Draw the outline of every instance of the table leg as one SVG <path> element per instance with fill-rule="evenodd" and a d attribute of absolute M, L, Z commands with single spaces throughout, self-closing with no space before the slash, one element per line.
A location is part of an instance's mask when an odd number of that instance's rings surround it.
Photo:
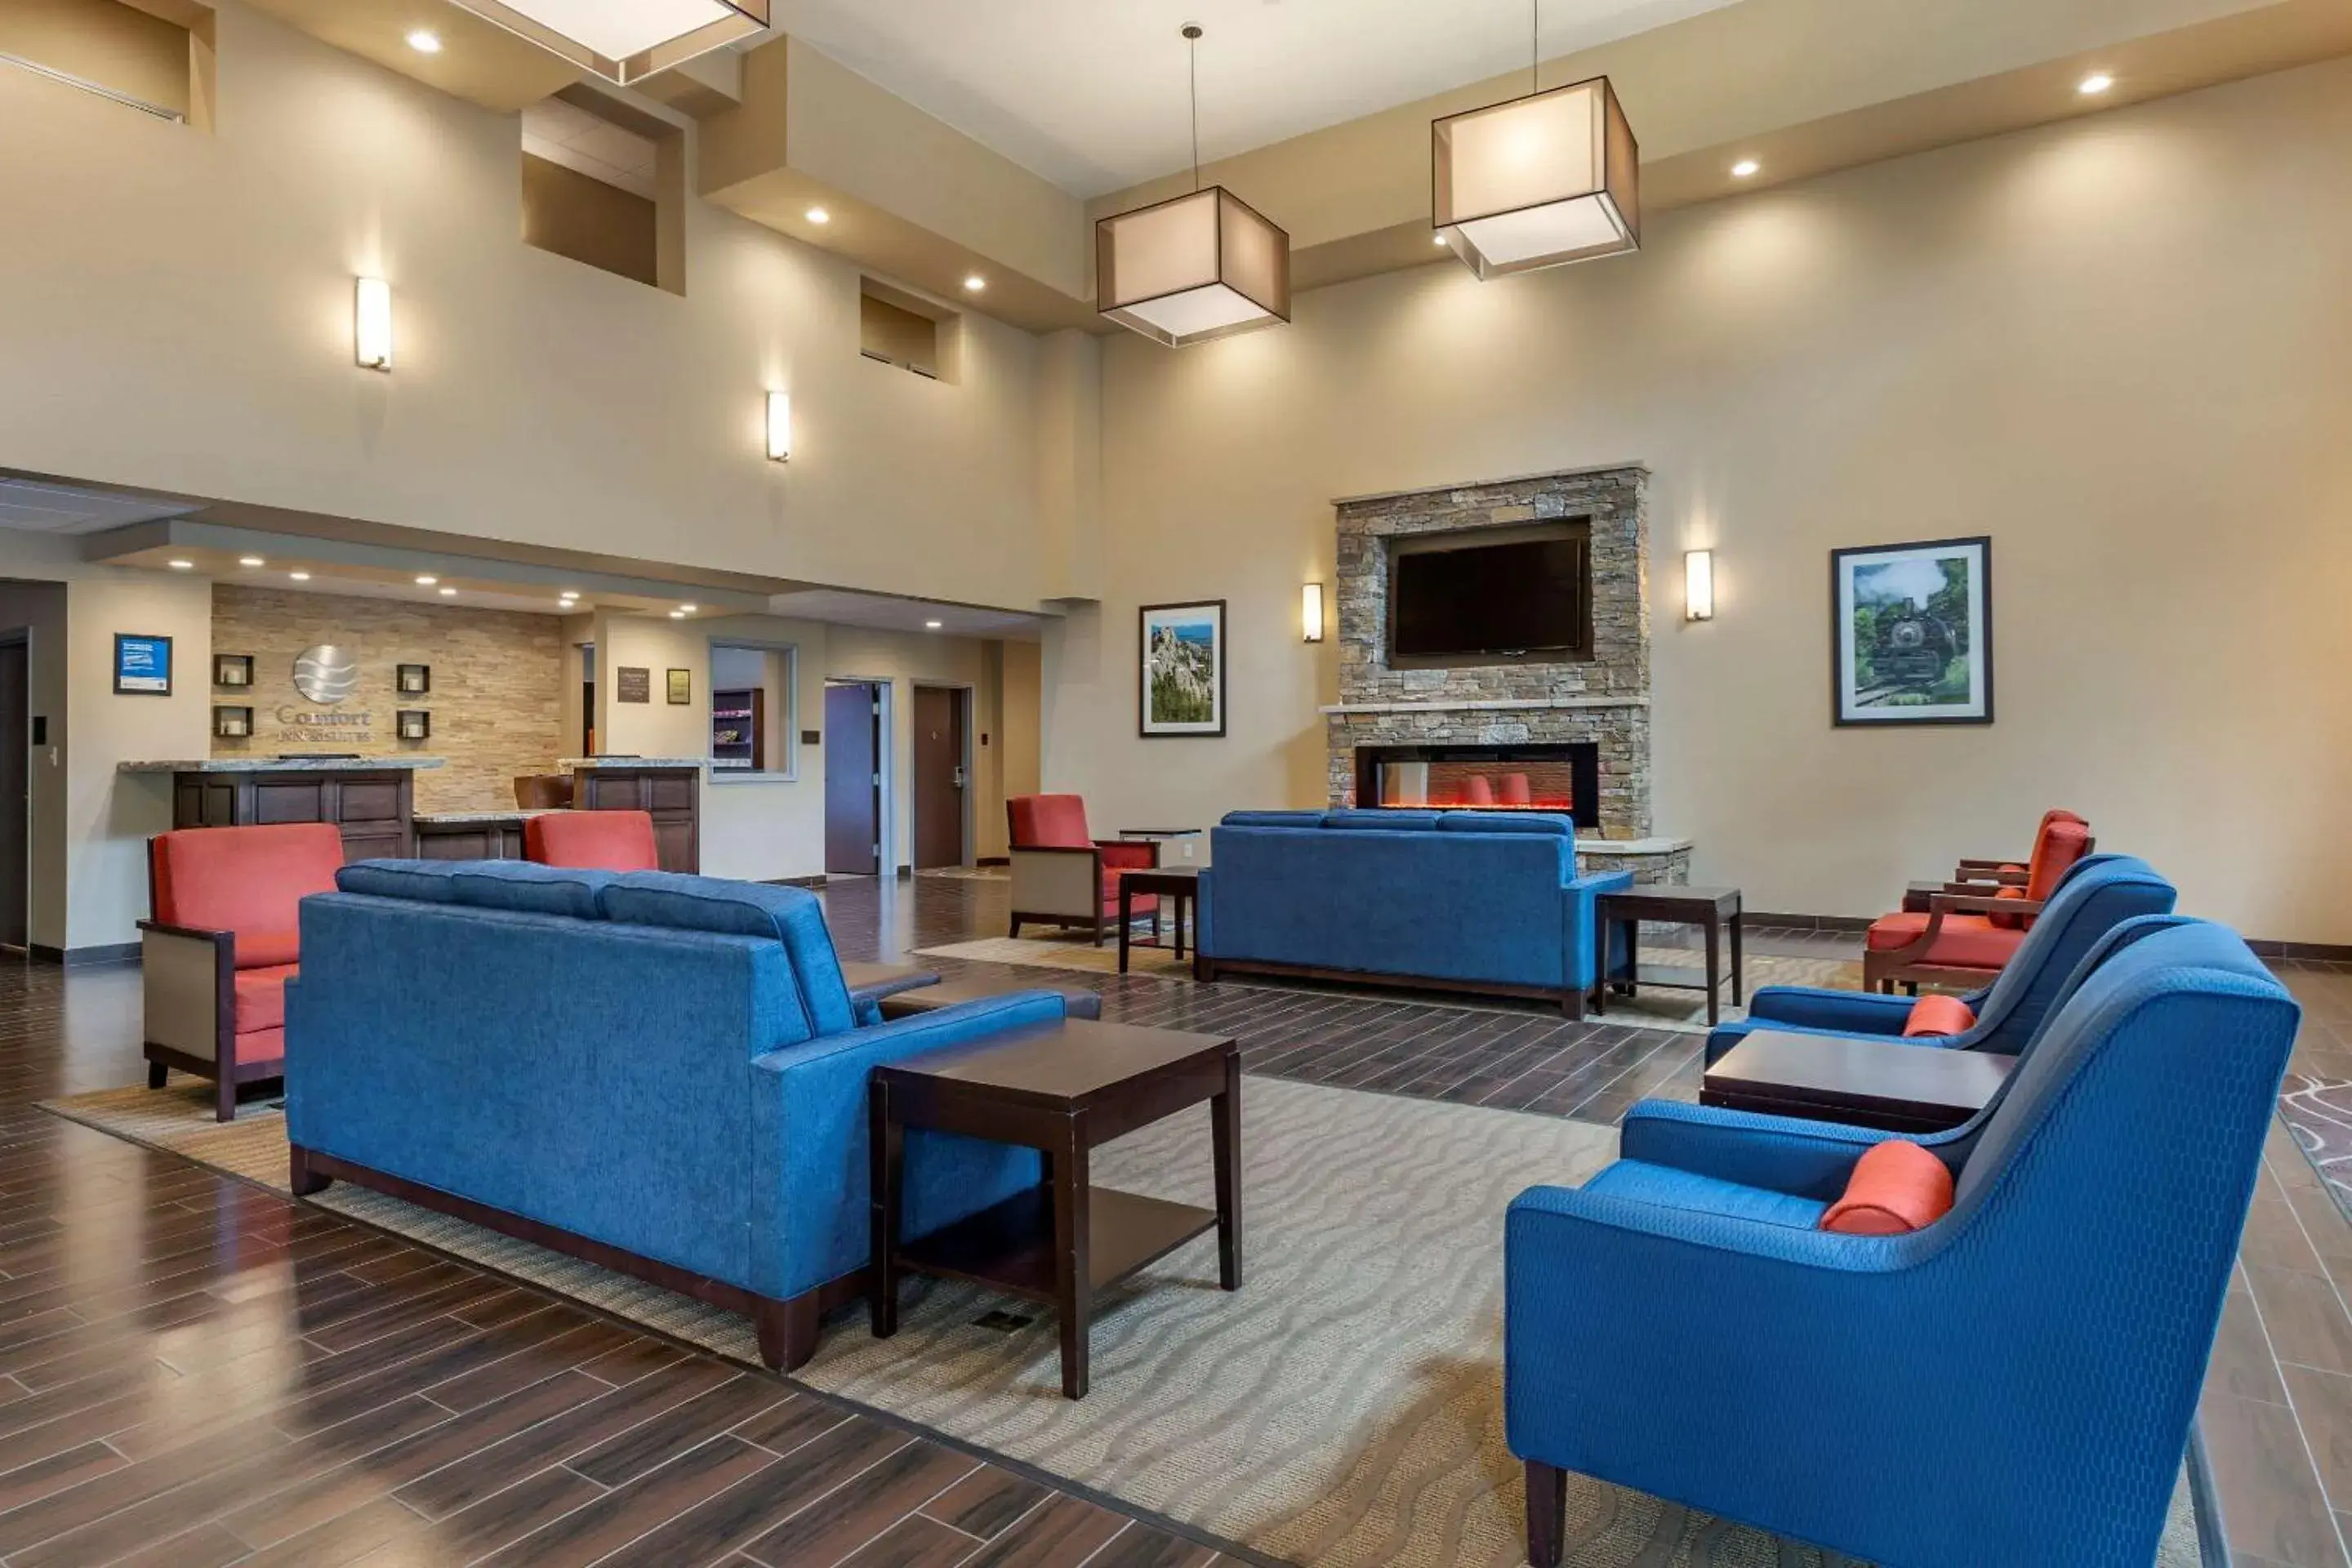
<path fill-rule="evenodd" d="M 1735 1005 L 1744 1006 L 1744 962 L 1742 945 L 1743 911 L 1736 903 L 1728 920 L 1730 953 L 1732 972 L 1732 999 Z"/>
<path fill-rule="evenodd" d="M 1221 1286 L 1225 1290 L 1237 1290 L 1243 1283 L 1243 1231 L 1240 1157 L 1241 1108 L 1241 1066 L 1238 1052 L 1225 1057 L 1225 1089 L 1211 1100 L 1213 1163 L 1218 1219 Z"/>
<path fill-rule="evenodd" d="M 1131 895 L 1127 879 L 1122 876 L 1118 881 L 1118 973 L 1125 973 L 1129 972 L 1131 931 Z"/>
<path fill-rule="evenodd" d="M 1185 926 L 1188 910 L 1192 901 L 1189 895 L 1178 894 L 1171 897 L 1171 912 L 1176 959 L 1181 966 L 1186 952 Z"/>
<path fill-rule="evenodd" d="M 1638 971 L 1639 965 L 1638 946 L 1640 921 L 1636 919 L 1621 921 L 1626 963 L 1626 973 L 1620 994 L 1629 998 L 1638 995 Z"/>
<path fill-rule="evenodd" d="M 1719 1022 L 1720 951 L 1721 935 L 1718 922 L 1711 915 L 1706 922 L 1705 953 L 1707 1013 L 1707 1021 L 1711 1028 Z"/>
<path fill-rule="evenodd" d="M 869 1090 L 871 1247 L 869 1301 L 873 1334 L 879 1339 L 894 1336 L 898 1327 L 898 1293 L 896 1260 L 903 1163 L 903 1128 L 890 1116 L 887 1086 L 877 1082 Z"/>
<path fill-rule="evenodd" d="M 1072 1118 L 1066 1143 L 1053 1153 L 1053 1199 L 1055 1238 L 1056 1309 L 1059 1320 L 1063 1392 L 1071 1400 L 1085 1398 L 1089 1384 L 1088 1356 L 1091 1303 L 1090 1265 L 1089 1162 L 1082 1118 Z"/>

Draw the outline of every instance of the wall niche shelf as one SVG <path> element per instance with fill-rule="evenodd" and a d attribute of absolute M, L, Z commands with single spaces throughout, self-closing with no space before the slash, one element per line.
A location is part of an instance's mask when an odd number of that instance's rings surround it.
<path fill-rule="evenodd" d="M 404 742 L 427 740 L 431 732 L 431 718 L 428 710 L 396 710 L 396 738 Z"/>
<path fill-rule="evenodd" d="M 249 739 L 253 732 L 253 708 L 247 706 L 215 705 L 213 710 L 213 732 L 215 737 L 226 739 Z"/>
<path fill-rule="evenodd" d="M 250 689 L 254 683 L 254 658 L 252 655 L 215 654 L 214 661 L 214 685 L 226 689 Z"/>

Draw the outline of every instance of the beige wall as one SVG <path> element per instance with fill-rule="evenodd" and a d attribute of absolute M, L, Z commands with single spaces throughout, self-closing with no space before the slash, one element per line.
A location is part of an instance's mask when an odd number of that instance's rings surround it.
<path fill-rule="evenodd" d="M 657 286 L 657 214 L 654 201 L 553 162 L 526 153 L 520 157 L 522 235 L 527 243 L 649 286 Z"/>
<path fill-rule="evenodd" d="M 982 317 L 965 322 L 959 385 L 888 373 L 858 355 L 858 268 L 699 200 L 687 197 L 684 299 L 537 250 L 521 240 L 519 123 L 394 75 L 224 0 L 218 19 L 217 130 L 205 136 L 20 72 L 0 72 L 0 191 L 42 241 L 0 246 L 0 297 L 9 300 L 9 351 L 0 357 L 0 466 L 508 540 L 1007 605 L 1037 599 L 1035 339 Z M 397 360 L 390 375 L 352 363 L 352 277 L 381 273 L 394 289 Z M 793 392 L 797 441 L 789 465 L 764 459 L 764 392 Z"/>
<path fill-rule="evenodd" d="M 446 766 L 416 774 L 415 805 L 419 811 L 467 811 L 511 807 L 514 775 L 551 771 L 557 757 L 572 753 L 562 731 L 561 619 L 549 616 L 256 588 L 222 582 L 213 589 L 212 646 L 217 653 L 253 656 L 255 685 L 245 692 L 213 688 L 212 702 L 252 706 L 256 733 L 248 740 L 212 739 L 214 756 L 265 756 L 310 751 L 355 751 L 367 755 L 420 754 L 443 757 Z M 349 701 L 323 710 L 301 698 L 293 686 L 293 662 L 303 650 L 324 643 L 350 648 L 358 660 L 360 683 Z M 279 710 L 365 712 L 373 719 L 364 742 L 326 731 L 309 741 Z M 404 708 L 431 713 L 430 738 L 413 742 L 397 740 L 394 715 Z M 428 665 L 431 691 L 405 697 L 395 689 L 397 665 Z M 208 682 L 209 668 L 195 673 Z"/>
<path fill-rule="evenodd" d="M 1653 582 L 1658 829 L 1697 839 L 1696 877 L 1743 884 L 1750 909 L 1867 915 L 1957 855 L 2017 852 L 2045 806 L 2085 811 L 2105 847 L 2143 852 L 2183 886 L 2185 907 L 2270 938 L 2352 942 L 2352 896 L 2335 842 L 2352 750 L 2343 672 L 2352 666 L 2352 558 L 2341 542 L 2352 512 L 2352 63 L 2347 60 L 1874 166 L 1660 217 L 1641 256 L 1483 285 L 1446 263 L 1301 295 L 1292 327 L 1174 353 L 1121 336 L 1105 356 L 1105 605 L 1048 633 L 1045 783 L 1086 791 L 1097 818 L 1206 822 L 1228 807 L 1317 803 L 1338 645 L 1302 646 L 1295 626 L 1297 584 L 1331 575 L 1333 497 L 1633 459 L 1655 468 Z M 1830 726 L 1826 554 L 1832 548 L 1982 532 L 1993 536 L 1997 725 L 1861 732 Z M 1134 738 L 1135 605 L 1198 595 L 1230 600 L 1232 733 L 1221 742 Z M 1718 618 L 1691 626 L 1679 620 L 1680 552 L 1717 550 Z"/>

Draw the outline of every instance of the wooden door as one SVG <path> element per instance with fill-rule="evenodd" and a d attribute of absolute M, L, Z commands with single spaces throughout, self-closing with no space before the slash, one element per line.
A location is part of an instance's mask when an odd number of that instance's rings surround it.
<path fill-rule="evenodd" d="M 28 942 L 28 871 L 30 747 L 28 648 L 23 642 L 0 645 L 0 945 L 22 948 Z"/>
<path fill-rule="evenodd" d="M 825 767 L 825 868 L 828 873 L 873 875 L 882 869 L 879 813 L 880 767 L 879 729 L 881 707 L 878 692 L 869 684 L 837 684 L 825 687 L 824 727 Z"/>
<path fill-rule="evenodd" d="M 966 693 L 948 689 L 919 687 L 915 688 L 913 768 L 914 865 L 918 869 L 964 864 L 964 716 Z"/>

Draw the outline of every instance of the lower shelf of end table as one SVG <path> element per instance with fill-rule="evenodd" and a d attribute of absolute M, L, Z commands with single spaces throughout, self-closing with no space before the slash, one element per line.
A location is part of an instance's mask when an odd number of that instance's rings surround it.
<path fill-rule="evenodd" d="M 1056 1300 L 1053 1194 L 1041 1185 L 898 1249 L 899 1266 L 929 1274 L 970 1281 L 1026 1300 L 1050 1304 Z M 1216 1210 L 1094 1186 L 1088 1193 L 1088 1288 L 1099 1291 L 1146 1268 L 1193 1238 L 1217 1227 Z"/>

